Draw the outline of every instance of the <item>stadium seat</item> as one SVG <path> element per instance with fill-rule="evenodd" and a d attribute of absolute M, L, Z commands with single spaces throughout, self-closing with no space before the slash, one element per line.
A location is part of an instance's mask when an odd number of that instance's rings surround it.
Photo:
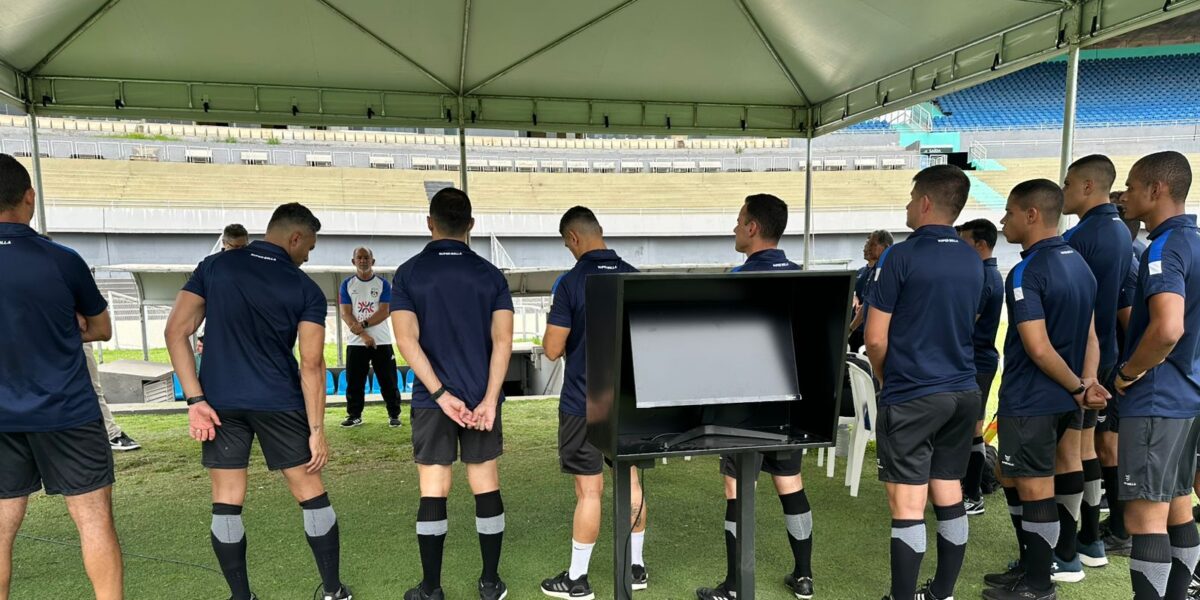
<path fill-rule="evenodd" d="M 348 388 L 347 379 L 347 371 L 343 370 L 339 375 L 337 381 L 337 387 L 339 395 L 345 395 Z"/>
<path fill-rule="evenodd" d="M 332 371 L 327 370 L 326 379 L 326 395 L 332 395 L 336 394 L 337 390 L 336 380 L 334 376 Z"/>
<path fill-rule="evenodd" d="M 855 417 L 848 452 L 848 461 L 845 485 L 850 487 L 850 494 L 853 498 L 858 496 L 867 443 L 874 435 L 874 425 L 877 415 L 877 404 L 874 383 L 870 374 L 858 366 L 848 362 L 846 366 L 849 372 L 852 392 L 852 400 L 855 404 Z M 859 356 L 866 360 L 865 356 Z"/>
<path fill-rule="evenodd" d="M 186 399 L 179 380 L 178 376 L 172 373 L 174 396 L 174 400 L 181 401 Z"/>
<path fill-rule="evenodd" d="M 405 392 L 412 393 L 413 391 L 415 380 L 415 371 L 410 368 L 407 372 L 405 376 Z"/>
<path fill-rule="evenodd" d="M 368 393 L 375 394 L 380 394 L 380 385 L 376 375 L 373 371 L 370 376 L 370 388 Z"/>

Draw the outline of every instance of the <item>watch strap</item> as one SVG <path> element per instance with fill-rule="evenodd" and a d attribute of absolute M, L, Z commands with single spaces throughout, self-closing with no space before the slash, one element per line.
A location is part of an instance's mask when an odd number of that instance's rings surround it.
<path fill-rule="evenodd" d="M 444 385 L 440 388 L 434 392 L 430 394 L 430 400 L 436 402 L 440 397 L 446 393 L 446 388 Z"/>
<path fill-rule="evenodd" d="M 206 396 L 202 395 L 191 397 L 186 399 L 186 404 L 189 406 L 202 402 L 207 402 Z"/>

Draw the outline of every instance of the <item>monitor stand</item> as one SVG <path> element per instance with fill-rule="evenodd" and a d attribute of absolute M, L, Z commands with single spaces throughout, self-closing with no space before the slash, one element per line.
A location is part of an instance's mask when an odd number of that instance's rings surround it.
<path fill-rule="evenodd" d="M 787 435 L 740 428 L 714 425 L 703 425 L 684 432 L 672 438 L 663 444 L 663 449 L 668 449 L 696 439 L 708 436 L 738 437 L 781 442 L 786 442 L 790 439 Z"/>

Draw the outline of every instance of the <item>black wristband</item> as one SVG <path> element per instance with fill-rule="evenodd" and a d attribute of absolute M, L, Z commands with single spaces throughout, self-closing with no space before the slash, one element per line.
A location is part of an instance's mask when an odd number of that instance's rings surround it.
<path fill-rule="evenodd" d="M 368 322 L 369 321 L 365 319 L 359 322 L 360 326 L 365 330 L 369 327 Z"/>
<path fill-rule="evenodd" d="M 199 403 L 203 402 L 207 402 L 207 398 L 203 395 L 192 397 L 186 399 L 186 404 L 189 406 Z"/>
<path fill-rule="evenodd" d="M 1127 363 L 1122 363 L 1118 368 L 1116 373 L 1119 378 L 1126 383 L 1130 383 L 1138 380 L 1141 376 L 1129 376 L 1124 373 L 1124 368 Z"/>
<path fill-rule="evenodd" d="M 1077 396 L 1084 393 L 1088 389 L 1086 385 L 1081 384 L 1080 386 L 1071 392 L 1071 396 Z"/>
<path fill-rule="evenodd" d="M 444 385 L 441 388 L 434 392 L 430 396 L 430 400 L 436 402 L 441 396 L 445 394 L 447 390 Z"/>

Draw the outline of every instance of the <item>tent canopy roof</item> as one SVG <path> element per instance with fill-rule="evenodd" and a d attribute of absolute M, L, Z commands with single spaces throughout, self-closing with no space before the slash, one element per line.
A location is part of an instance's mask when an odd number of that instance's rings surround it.
<path fill-rule="evenodd" d="M 460 119 L 473 128 L 650 133 L 806 136 L 810 117 L 815 135 L 831 131 L 1063 53 L 1070 43 L 1089 44 L 1199 8 L 1200 0 L 629 0 L 212 0 L 201 2 L 147 0 L 6 0 L 0 10 L 0 97 L 30 104 L 37 113 L 298 124 L 455 127 Z"/>

